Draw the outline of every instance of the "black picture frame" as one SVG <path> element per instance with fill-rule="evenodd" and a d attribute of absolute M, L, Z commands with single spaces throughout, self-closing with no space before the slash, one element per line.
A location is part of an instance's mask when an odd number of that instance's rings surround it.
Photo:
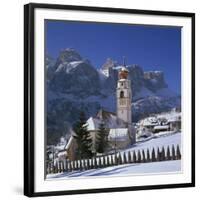
<path fill-rule="evenodd" d="M 31 197 L 41 196 L 64 195 L 80 194 L 89 193 L 112 192 L 132 191 L 137 190 L 159 189 L 168 188 L 172 188 L 195 187 L 195 13 L 157 11 L 129 9 L 115 8 L 95 7 L 79 6 L 67 5 L 45 4 L 41 4 L 31 3 L 24 6 L 24 195 Z M 34 28 L 34 12 L 36 8 L 51 9 L 66 10 L 93 11 L 113 13 L 141 14 L 161 16 L 173 16 L 190 17 L 192 21 L 192 53 L 191 51 L 192 59 L 192 116 L 192 131 L 191 129 L 192 137 L 192 151 L 192 164 L 191 162 L 192 170 L 191 175 L 192 179 L 191 183 L 172 184 L 164 185 L 150 185 L 127 187 L 107 188 L 95 189 L 91 189 L 67 191 L 39 192 L 35 192 L 34 187 L 34 130 L 34 96 L 35 98 L 34 87 L 35 80 L 34 77 L 34 39 L 35 35 Z"/>

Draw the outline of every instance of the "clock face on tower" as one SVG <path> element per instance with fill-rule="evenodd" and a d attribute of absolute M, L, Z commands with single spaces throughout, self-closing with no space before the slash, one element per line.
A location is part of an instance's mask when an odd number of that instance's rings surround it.
<path fill-rule="evenodd" d="M 126 105 L 126 99 L 120 99 L 119 104 L 122 105 Z"/>

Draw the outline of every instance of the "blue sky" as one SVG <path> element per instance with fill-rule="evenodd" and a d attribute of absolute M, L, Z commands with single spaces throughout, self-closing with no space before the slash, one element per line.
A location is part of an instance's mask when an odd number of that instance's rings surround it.
<path fill-rule="evenodd" d="M 103 64 L 108 57 L 122 63 L 123 56 L 125 56 L 127 64 L 139 64 L 145 71 L 152 70 L 159 70 L 164 72 L 166 81 L 171 89 L 180 94 L 181 82 L 181 27 L 175 27 L 153 26 L 118 24 L 94 23 L 74 22 L 64 21 L 46 21 L 46 50 L 48 54 L 55 58 L 58 56 L 61 49 L 69 48 L 73 48 L 77 50 L 83 58 L 89 59 L 94 66 L 98 68 Z"/>

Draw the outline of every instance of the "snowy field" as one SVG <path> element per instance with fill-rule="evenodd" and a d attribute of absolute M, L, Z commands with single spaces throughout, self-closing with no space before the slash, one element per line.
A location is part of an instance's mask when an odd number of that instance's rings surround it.
<path fill-rule="evenodd" d="M 125 152 L 132 150 L 138 150 L 145 149 L 143 150 L 149 149 L 150 151 L 154 148 L 158 148 L 159 146 L 160 150 L 163 146 L 166 150 L 167 148 L 167 146 L 171 146 L 174 145 L 176 147 L 178 144 L 181 149 L 181 134 L 180 132 L 176 133 L 166 132 L 164 133 L 156 134 L 153 136 L 149 138 L 147 138 L 142 141 L 138 142 L 134 145 L 129 148 L 126 149 Z"/>
<path fill-rule="evenodd" d="M 100 169 L 93 169 L 84 171 L 80 171 L 57 174 L 51 174 L 47 175 L 47 179 L 55 179 L 53 178 L 63 179 L 73 177 L 95 176 L 114 176 L 135 174 L 160 173 L 165 173 L 181 171 L 181 162 L 182 161 L 179 160 L 175 161 L 167 161 L 150 163 L 132 164 L 127 164 L 109 167 L 104 168 Z M 154 148 L 160 148 L 160 150 L 163 146 L 167 150 L 167 146 L 178 145 L 181 147 L 181 134 L 179 131 L 179 133 L 158 134 L 152 137 L 139 142 L 129 148 L 125 149 L 127 150 L 123 150 L 120 152 L 126 152 L 136 150 L 140 150 L 144 149 L 146 151 L 148 148 L 150 151 Z"/>
<path fill-rule="evenodd" d="M 150 173 L 152 174 L 161 173 L 180 172 L 181 170 L 181 162 L 182 161 L 179 160 L 175 161 L 167 161 L 150 163 L 136 164 L 130 164 L 120 165 L 112 167 L 109 167 L 101 169 L 94 169 L 83 171 L 78 171 L 66 173 L 58 174 L 53 174 L 47 175 L 47 179 L 63 179 L 75 177 L 79 177 L 96 176 L 111 176 L 132 175 L 136 174 L 139 175 Z"/>

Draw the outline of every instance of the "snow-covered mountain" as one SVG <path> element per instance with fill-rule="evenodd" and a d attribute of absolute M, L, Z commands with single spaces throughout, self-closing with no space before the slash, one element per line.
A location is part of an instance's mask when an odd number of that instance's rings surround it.
<path fill-rule="evenodd" d="M 47 84 L 47 127 L 49 143 L 56 142 L 56 140 L 66 133 L 68 128 L 78 119 L 80 110 L 85 111 L 86 117 L 94 116 L 98 112 L 100 108 L 113 112 L 116 112 L 116 103 L 115 94 L 118 76 L 118 71 L 120 67 L 118 63 L 110 58 L 104 63 L 100 69 L 95 68 L 90 61 L 81 57 L 81 56 L 76 50 L 69 48 L 61 51 L 57 59 L 53 60 L 50 56 L 46 56 Z M 157 71 L 144 72 L 142 68 L 138 65 L 128 65 L 129 73 L 129 79 L 131 80 L 131 84 L 133 96 L 132 108 L 133 112 L 133 120 L 135 121 L 151 113 L 156 113 L 169 110 L 174 107 L 180 107 L 180 97 L 169 89 L 165 81 L 163 72 Z"/>

